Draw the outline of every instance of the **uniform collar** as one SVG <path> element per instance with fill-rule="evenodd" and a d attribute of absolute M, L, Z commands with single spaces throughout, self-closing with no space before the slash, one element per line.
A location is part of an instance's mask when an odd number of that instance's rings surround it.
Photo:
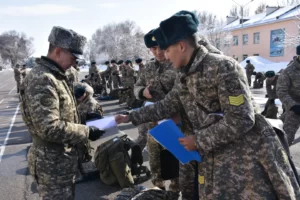
<path fill-rule="evenodd" d="M 293 63 L 296 68 L 300 70 L 300 64 L 298 60 L 297 61 L 297 57 L 296 55 L 293 59 Z"/>
<path fill-rule="evenodd" d="M 37 58 L 36 61 L 37 63 L 42 65 L 46 67 L 55 73 L 59 74 L 65 77 L 66 77 L 66 73 L 65 72 L 61 67 L 61 66 L 54 61 L 47 57 L 43 56 L 41 58 Z"/>
<path fill-rule="evenodd" d="M 198 65 L 201 63 L 208 53 L 208 50 L 204 47 L 201 45 L 194 50 L 194 51 L 189 62 L 185 67 L 181 68 L 181 72 L 185 74 L 195 73 L 194 72 L 198 70 L 197 69 Z"/>

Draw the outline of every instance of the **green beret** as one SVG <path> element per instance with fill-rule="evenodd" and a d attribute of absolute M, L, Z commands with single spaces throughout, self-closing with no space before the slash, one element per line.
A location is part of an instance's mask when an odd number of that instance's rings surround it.
<path fill-rule="evenodd" d="M 92 65 L 96 64 L 96 62 L 94 61 L 92 61 L 91 64 Z"/>
<path fill-rule="evenodd" d="M 125 62 L 127 66 L 129 63 L 133 63 L 129 60 L 126 60 Z"/>
<path fill-rule="evenodd" d="M 270 78 L 275 76 L 275 72 L 273 71 L 268 71 L 265 73 L 265 77 Z"/>
<path fill-rule="evenodd" d="M 74 91 L 74 95 L 76 99 L 77 99 L 83 96 L 86 91 L 85 87 L 81 86 L 77 87 L 76 87 Z"/>
<path fill-rule="evenodd" d="M 299 55 L 300 57 L 300 46 L 299 44 L 296 48 L 296 55 Z"/>
<path fill-rule="evenodd" d="M 110 62 L 108 61 L 106 61 L 105 64 L 106 65 L 110 64 Z"/>
<path fill-rule="evenodd" d="M 171 45 L 172 45 L 187 37 L 192 35 L 198 31 L 197 27 L 198 29 L 199 22 L 196 15 L 194 13 L 187 11 L 183 10 L 175 14 L 169 18 L 165 20 L 160 23 L 160 30 L 163 37 L 164 43 L 163 48 L 161 49 L 165 49 Z"/>
<path fill-rule="evenodd" d="M 114 63 L 116 63 L 116 60 L 111 60 L 112 65 Z"/>
<path fill-rule="evenodd" d="M 116 63 L 119 65 L 123 63 L 125 61 L 121 60 L 120 60 Z"/>
<path fill-rule="evenodd" d="M 69 50 L 76 58 L 81 59 L 83 58 L 83 53 L 85 45 L 87 41 L 85 37 L 81 35 L 70 29 L 66 29 L 62 27 L 56 26 L 54 26 L 48 38 L 48 40 L 52 45 Z"/>
<path fill-rule="evenodd" d="M 153 34 L 153 31 L 154 29 L 150 31 L 144 36 L 144 41 L 147 48 L 151 48 L 155 46 L 158 46 L 158 44 Z"/>
<path fill-rule="evenodd" d="M 143 61 L 141 60 L 143 59 L 139 58 L 134 61 L 138 64 L 139 64 Z"/>

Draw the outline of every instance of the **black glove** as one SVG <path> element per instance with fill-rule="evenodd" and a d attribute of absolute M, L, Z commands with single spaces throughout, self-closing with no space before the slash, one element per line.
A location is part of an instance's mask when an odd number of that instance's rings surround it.
<path fill-rule="evenodd" d="M 300 115 L 300 105 L 295 105 L 293 106 L 292 106 L 290 110 L 294 112 L 295 114 Z"/>
<path fill-rule="evenodd" d="M 105 132 L 104 130 L 101 130 L 94 126 L 90 126 L 92 127 L 89 127 L 89 135 L 88 139 L 91 139 L 89 140 L 94 141 L 100 138 Z"/>

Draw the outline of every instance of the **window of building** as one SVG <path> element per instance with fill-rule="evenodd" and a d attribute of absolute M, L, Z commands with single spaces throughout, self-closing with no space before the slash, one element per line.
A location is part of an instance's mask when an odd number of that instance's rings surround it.
<path fill-rule="evenodd" d="M 248 34 L 244 34 L 243 37 L 243 45 L 248 45 Z"/>
<path fill-rule="evenodd" d="M 233 36 L 233 46 L 238 46 L 238 36 Z"/>
<path fill-rule="evenodd" d="M 246 54 L 243 55 L 243 60 L 247 59 L 248 55 Z"/>
<path fill-rule="evenodd" d="M 254 33 L 253 43 L 255 44 L 259 44 L 260 42 L 260 34 L 261 33 L 258 32 Z"/>
<path fill-rule="evenodd" d="M 259 54 L 253 54 L 253 56 L 259 56 Z"/>

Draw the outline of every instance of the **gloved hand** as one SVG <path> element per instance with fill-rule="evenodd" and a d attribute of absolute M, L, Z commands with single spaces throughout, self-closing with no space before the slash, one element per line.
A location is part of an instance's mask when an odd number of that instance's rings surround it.
<path fill-rule="evenodd" d="M 105 132 L 104 130 L 101 130 L 94 126 L 90 126 L 92 127 L 89 127 L 89 135 L 88 139 L 91 139 L 89 140 L 94 141 L 100 138 Z"/>
<path fill-rule="evenodd" d="M 300 115 L 300 105 L 295 105 L 293 106 L 292 106 L 290 110 L 294 112 L 295 114 Z"/>

